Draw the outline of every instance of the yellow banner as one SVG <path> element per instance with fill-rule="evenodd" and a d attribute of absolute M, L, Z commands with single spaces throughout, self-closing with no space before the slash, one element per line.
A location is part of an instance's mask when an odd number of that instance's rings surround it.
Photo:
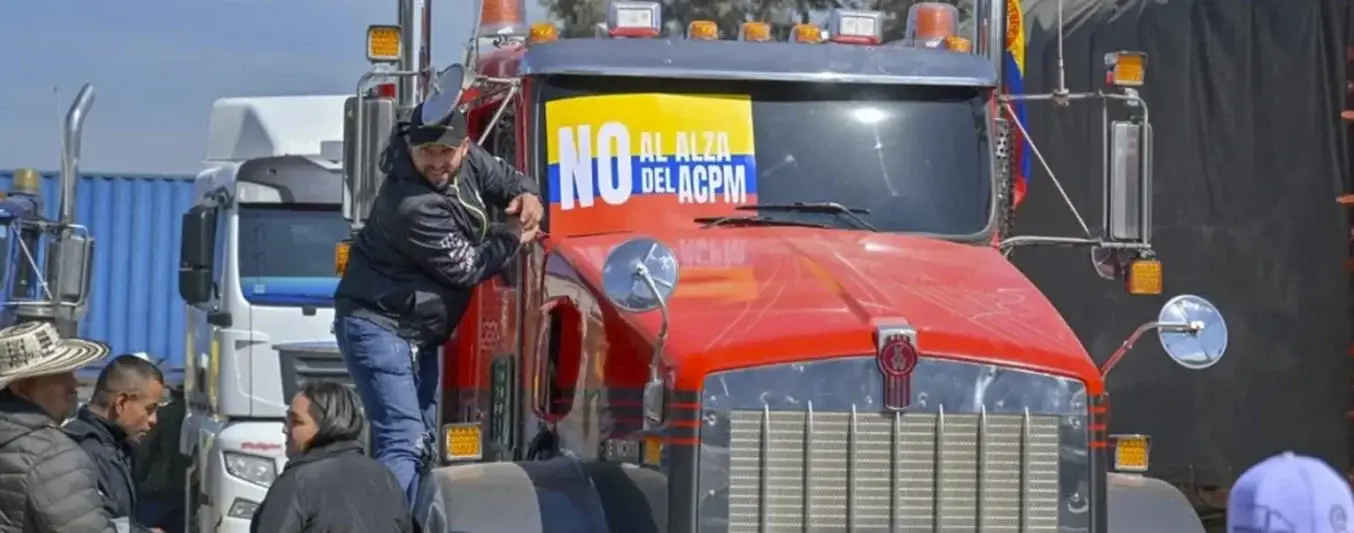
<path fill-rule="evenodd" d="M 689 226 L 693 217 L 730 214 L 734 206 L 755 202 L 756 186 L 755 151 L 750 99 L 742 95 L 615 94 L 573 98 L 548 102 L 545 111 L 551 233 L 564 235 L 613 231 L 657 229 L 678 224 Z"/>

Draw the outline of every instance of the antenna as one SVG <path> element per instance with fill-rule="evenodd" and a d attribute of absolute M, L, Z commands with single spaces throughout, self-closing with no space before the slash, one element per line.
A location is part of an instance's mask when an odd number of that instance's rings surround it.
<path fill-rule="evenodd" d="M 1070 93 L 1066 84 L 1064 50 L 1064 31 L 1063 27 L 1064 21 L 1064 0 L 1057 0 L 1057 18 L 1056 22 L 1057 30 L 1057 55 L 1058 87 L 1053 91 L 1054 99 L 1059 105 L 1068 105 L 1067 97 Z"/>

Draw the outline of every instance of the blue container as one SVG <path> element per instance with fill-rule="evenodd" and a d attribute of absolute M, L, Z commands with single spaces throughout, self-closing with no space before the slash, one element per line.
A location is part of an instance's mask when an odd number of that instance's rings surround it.
<path fill-rule="evenodd" d="M 78 181 L 76 197 L 76 222 L 88 228 L 96 241 L 89 312 L 80 325 L 81 337 L 107 343 L 115 353 L 145 352 L 155 359 L 163 358 L 170 378 L 177 381 L 181 378 L 185 354 L 185 305 L 177 293 L 177 271 L 182 214 L 193 205 L 193 176 L 84 174 Z M 58 173 L 44 171 L 41 186 L 44 212 L 48 218 L 56 219 L 59 206 Z M 0 171 L 0 190 L 8 191 L 12 185 L 13 171 Z"/>

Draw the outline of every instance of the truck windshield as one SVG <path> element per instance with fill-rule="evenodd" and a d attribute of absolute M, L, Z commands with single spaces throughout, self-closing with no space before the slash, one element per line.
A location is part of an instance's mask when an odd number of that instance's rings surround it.
<path fill-rule="evenodd" d="M 342 216 L 338 204 L 288 204 L 258 203 L 240 205 L 238 223 L 238 258 L 241 290 L 247 300 L 252 304 L 280 306 L 329 306 L 338 280 L 334 268 L 335 245 L 349 235 L 349 225 Z"/>
<path fill-rule="evenodd" d="M 952 236 L 981 234 L 989 225 L 992 189 L 985 95 L 981 89 L 964 87 L 898 86 L 703 80 L 659 80 L 605 77 L 556 77 L 548 80 L 542 92 L 552 129 L 568 126 L 550 117 L 551 109 L 568 109 L 567 122 L 595 101 L 603 118 L 589 119 L 594 132 L 602 129 L 607 121 L 621 121 L 627 128 L 633 152 L 644 153 L 643 142 L 673 143 L 661 137 L 688 137 L 693 151 L 710 151 L 705 141 L 708 131 L 691 131 L 693 121 L 751 132 L 752 138 L 740 155 L 738 133 L 733 134 L 732 164 L 747 165 L 746 202 L 761 204 L 833 202 L 870 211 L 860 217 L 881 231 L 929 233 Z M 861 227 L 837 213 L 788 210 L 756 212 L 760 218 L 806 222 L 853 230 Z M 735 110 L 718 117 L 688 107 L 728 96 L 747 100 L 741 109 L 722 102 L 718 108 Z M 645 141 L 645 133 L 658 127 L 682 131 L 664 131 L 658 141 Z M 715 135 L 714 153 L 730 138 Z M 600 133 L 593 146 L 600 155 L 603 141 Z M 635 177 L 635 190 L 647 187 L 641 177 Z M 692 118 L 689 113 L 700 113 L 708 118 Z M 632 166 L 643 167 L 643 155 Z M 551 103 L 571 100 L 567 107 Z M 608 98 L 627 94 L 631 99 Z M 750 128 L 735 123 L 751 121 Z M 556 139 L 545 139 L 553 147 Z"/>

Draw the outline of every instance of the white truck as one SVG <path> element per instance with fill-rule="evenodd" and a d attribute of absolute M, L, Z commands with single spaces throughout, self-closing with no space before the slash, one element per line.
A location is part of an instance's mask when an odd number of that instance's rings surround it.
<path fill-rule="evenodd" d="M 344 188 L 341 168 L 345 96 L 241 97 L 215 101 L 210 117 L 205 167 L 195 180 L 195 204 L 184 216 L 178 290 L 188 307 L 185 395 L 188 406 L 179 450 L 191 458 L 186 487 L 188 531 L 248 532 L 253 512 L 286 462 L 283 430 L 288 402 L 298 383 L 306 378 L 346 379 L 347 373 L 338 357 L 304 358 L 279 356 L 279 349 L 317 341 L 332 343 L 333 293 L 338 280 L 334 268 L 334 245 L 348 235 L 349 225 L 340 212 Z"/>

